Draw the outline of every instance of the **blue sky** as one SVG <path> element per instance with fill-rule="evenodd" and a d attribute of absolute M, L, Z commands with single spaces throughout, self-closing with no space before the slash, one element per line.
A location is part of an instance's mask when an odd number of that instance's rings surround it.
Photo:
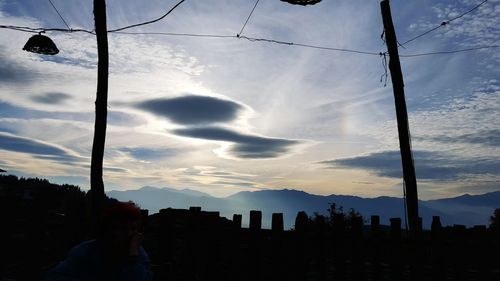
<path fill-rule="evenodd" d="M 318 194 L 348 194 L 372 197 L 385 195 L 402 197 L 402 177 L 392 87 L 389 76 L 386 88 L 381 80 L 384 70 L 380 56 L 323 50 L 230 38 L 206 38 L 175 36 L 109 34 L 110 62 L 108 124 L 104 178 L 107 189 L 135 189 L 146 185 L 196 189 L 219 197 L 245 190 L 292 188 Z M 31 34 L 0 29 L 0 167 L 16 175 L 48 178 L 56 182 L 75 183 L 87 189 L 93 130 L 97 56 L 95 37 L 85 33 L 47 33 L 61 50 L 57 56 L 50 57 L 27 53 L 21 49 Z M 420 198 L 428 199 L 500 190 L 500 115 L 499 47 L 455 54 L 401 58 Z M 276 0 L 260 0 L 243 32 L 243 36 L 378 53 L 385 51 L 379 1 L 353 0 L 325 0 L 313 6 L 295 6 Z M 237 35 L 256 2 L 247 0 L 187 0 L 161 22 L 128 30 L 132 32 L 159 32 Z M 399 54 L 406 55 L 500 44 L 500 0 L 489 0 L 473 12 L 401 48 Z M 414 1 L 392 0 L 391 4 L 398 40 L 403 42 L 470 9 L 482 0 Z M 0 24 L 37 27 L 65 27 L 48 1 L 0 0 Z M 141 1 L 107 0 L 108 28 L 112 29 L 157 18 L 170 9 L 177 1 Z M 52 1 L 72 28 L 93 29 L 92 1 Z"/>

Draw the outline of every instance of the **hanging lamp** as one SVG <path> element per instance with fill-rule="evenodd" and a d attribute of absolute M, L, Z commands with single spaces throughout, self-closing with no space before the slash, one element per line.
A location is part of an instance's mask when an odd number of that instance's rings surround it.
<path fill-rule="evenodd" d="M 60 52 L 59 51 L 57 47 L 53 41 L 48 37 L 41 34 L 43 32 L 40 32 L 40 33 L 31 37 L 27 42 L 23 48 L 23 50 L 34 53 L 42 54 L 47 55 L 55 55 Z"/>
<path fill-rule="evenodd" d="M 318 3 L 322 1 L 320 0 L 282 0 L 280 1 L 285 2 L 296 5 L 300 5 L 304 6 L 309 5 L 313 5 Z"/>

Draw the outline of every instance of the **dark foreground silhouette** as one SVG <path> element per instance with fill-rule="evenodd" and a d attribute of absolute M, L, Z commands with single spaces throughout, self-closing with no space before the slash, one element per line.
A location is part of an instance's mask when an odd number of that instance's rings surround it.
<path fill-rule="evenodd" d="M 45 279 L 47 281 L 84 280 L 105 280 L 128 281 L 147 281 L 152 280 L 152 274 L 149 267 L 149 257 L 141 245 L 143 237 L 139 230 L 139 226 L 141 222 L 141 210 L 131 203 L 119 202 L 113 202 L 105 209 L 103 219 L 101 223 L 98 238 L 84 242 L 71 249 L 66 259 L 60 263 L 48 273 Z"/>
<path fill-rule="evenodd" d="M 219 212 L 206 212 L 197 207 L 193 207 L 188 210 L 167 208 L 148 216 L 143 212 L 145 220 L 143 245 L 150 257 L 150 268 L 156 280 L 385 280 L 500 280 L 500 233 L 498 228 L 482 226 L 469 228 L 459 225 L 442 227 L 437 216 L 434 220 L 431 231 L 423 231 L 417 239 L 411 241 L 401 229 L 401 218 L 390 219 L 390 225 L 384 225 L 377 216 L 371 217 L 369 225 L 358 214 L 347 215 L 333 211 L 326 217 L 318 215 L 312 218 L 302 212 L 297 215 L 294 231 L 283 231 L 283 214 L 273 214 L 272 229 L 261 229 L 262 215 L 261 211 L 250 211 L 250 228 L 241 228 L 242 215 L 235 215 L 232 221 L 219 216 Z M 40 280 L 74 253 L 96 246 L 97 240 L 80 244 L 88 239 L 87 233 L 88 195 L 73 186 L 61 186 L 50 184 L 47 180 L 23 179 L 8 176 L 0 178 L 1 215 L 7 231 L 2 232 L 2 249 L 1 276 L 8 280 Z M 145 254 L 142 265 L 147 268 Z M 123 248 L 123 255 L 129 252 Z"/>

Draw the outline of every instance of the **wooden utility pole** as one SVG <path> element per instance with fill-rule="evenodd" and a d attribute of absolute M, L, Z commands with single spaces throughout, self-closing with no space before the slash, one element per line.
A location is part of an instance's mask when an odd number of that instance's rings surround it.
<path fill-rule="evenodd" d="M 392 19 L 389 0 L 383 0 L 380 2 L 386 41 L 389 55 L 389 66 L 393 87 L 393 91 L 395 99 L 396 112 L 401 155 L 405 188 L 406 202 L 407 211 L 410 235 L 414 238 L 419 231 L 420 225 L 419 220 L 417 187 L 415 171 L 411 147 L 410 134 L 409 130 L 408 117 L 404 92 L 404 84 L 399 57 L 397 41 Z"/>
<path fill-rule="evenodd" d="M 106 17 L 106 5 L 105 0 L 93 0 L 94 9 L 95 29 L 97 42 L 98 58 L 97 93 L 96 92 L 95 110 L 96 114 L 95 119 L 94 136 L 92 150 L 90 180 L 91 187 L 92 213 L 92 223 L 94 230 L 102 211 L 105 196 L 104 192 L 103 173 L 103 161 L 105 144 L 107 120 L 108 79 L 109 64 L 108 45 Z"/>

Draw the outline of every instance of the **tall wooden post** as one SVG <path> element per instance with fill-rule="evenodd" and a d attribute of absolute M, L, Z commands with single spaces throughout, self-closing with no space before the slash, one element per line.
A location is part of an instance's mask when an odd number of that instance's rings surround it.
<path fill-rule="evenodd" d="M 106 5 L 105 0 L 93 0 L 94 8 L 95 30 L 97 40 L 98 60 L 97 91 L 96 95 L 95 108 L 96 113 L 95 118 L 95 123 L 91 162 L 91 169 L 90 176 L 92 203 L 92 223 L 95 228 L 98 219 L 102 211 L 104 200 L 104 185 L 102 177 L 103 175 L 103 162 L 105 143 L 107 120 L 108 79 L 109 58 L 108 51 L 107 26 L 106 21 Z"/>
<path fill-rule="evenodd" d="M 400 64 L 397 41 L 392 19 L 389 0 L 383 0 L 380 2 L 385 33 L 385 37 L 389 55 L 389 65 L 395 101 L 400 148 L 405 186 L 406 202 L 410 235 L 415 237 L 419 230 L 418 197 L 415 171 L 410 142 L 410 136 L 407 111 L 404 92 L 404 86 L 403 77 Z"/>

